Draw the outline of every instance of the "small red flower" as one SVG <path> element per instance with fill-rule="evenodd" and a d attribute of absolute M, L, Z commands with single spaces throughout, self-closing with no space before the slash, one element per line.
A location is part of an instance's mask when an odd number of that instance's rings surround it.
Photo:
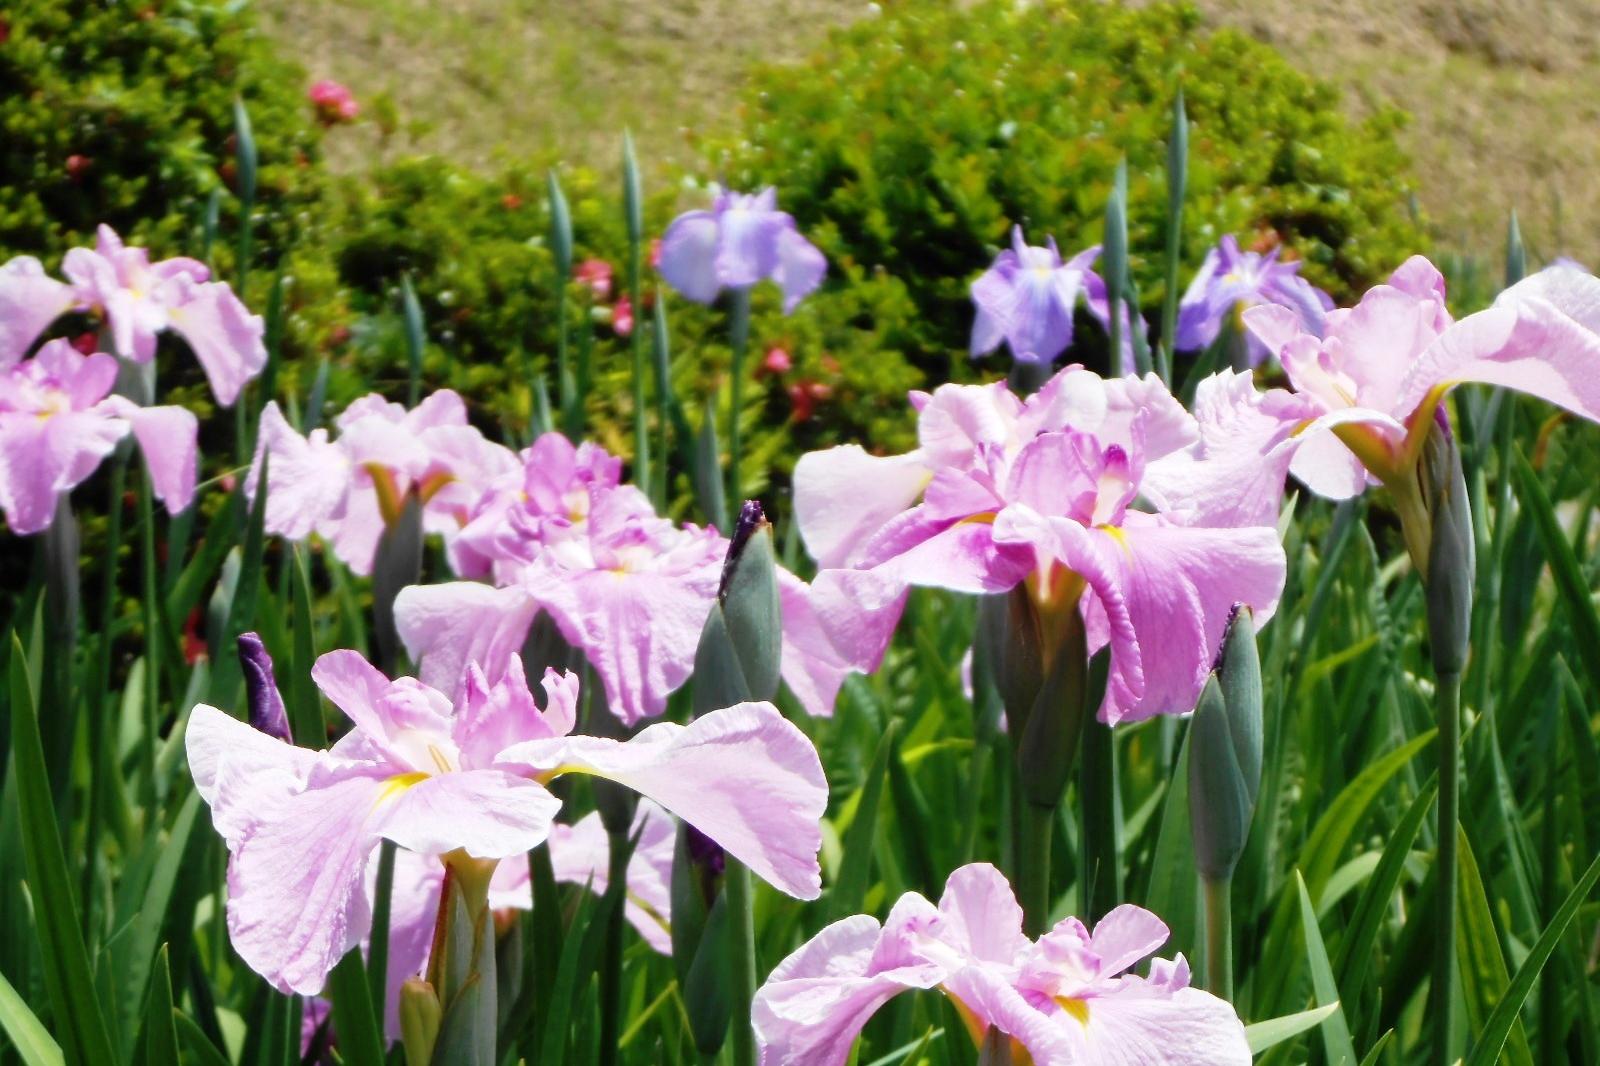
<path fill-rule="evenodd" d="M 791 421 L 801 423 L 809 420 L 814 412 L 815 402 L 809 389 L 802 383 L 796 383 L 789 386 L 787 390 L 791 404 Z"/>
<path fill-rule="evenodd" d="M 317 121 L 326 127 L 351 122 L 359 115 L 359 106 L 348 88 L 336 81 L 324 79 L 313 83 L 308 92 L 308 98 L 313 106 Z"/>
<path fill-rule="evenodd" d="M 92 157 L 80 154 L 71 154 L 66 158 L 65 169 L 67 177 L 74 182 L 80 182 L 84 176 L 93 165 Z"/>
<path fill-rule="evenodd" d="M 612 328 L 620 336 L 626 337 L 631 335 L 634 327 L 634 319 L 632 305 L 628 296 L 624 294 L 619 297 L 614 306 L 612 321 Z"/>
<path fill-rule="evenodd" d="M 182 635 L 182 647 L 186 664 L 192 667 L 198 661 L 208 657 L 207 645 L 199 632 L 202 615 L 201 609 L 197 607 L 190 612 L 185 622 Z"/>
<path fill-rule="evenodd" d="M 508 193 L 502 196 L 500 203 L 505 210 L 512 211 L 519 210 L 523 205 L 523 201 L 521 197 L 515 193 Z"/>

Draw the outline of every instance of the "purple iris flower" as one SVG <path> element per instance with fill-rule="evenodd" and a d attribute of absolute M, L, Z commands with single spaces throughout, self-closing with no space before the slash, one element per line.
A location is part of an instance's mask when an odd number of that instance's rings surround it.
<path fill-rule="evenodd" d="M 1086 298 L 1090 311 L 1106 327 L 1110 322 L 1104 282 L 1091 268 L 1101 250 L 1099 245 L 1091 246 L 1064 262 L 1052 236 L 1044 247 L 1027 245 L 1020 225 L 1012 230 L 1012 248 L 1001 251 L 989 269 L 971 284 L 971 292 L 976 311 L 969 350 L 975 358 L 989 354 L 1004 341 L 1018 362 L 1050 364 L 1072 343 L 1074 312 L 1080 293 Z M 1123 361 L 1125 371 L 1131 371 L 1131 333 L 1124 328 Z"/>
<path fill-rule="evenodd" d="M 783 290 L 785 314 L 791 312 L 803 298 L 816 289 L 827 271 L 823 254 L 799 233 L 793 217 L 776 209 L 776 191 L 769 187 L 754 195 L 720 191 L 711 209 L 686 212 L 672 222 L 660 242 L 658 271 L 679 292 L 690 300 L 710 305 L 723 288 L 747 288 L 765 279 L 771 279 Z"/>
<path fill-rule="evenodd" d="M 1182 351 L 1200 351 L 1214 343 L 1227 316 L 1238 314 L 1246 308 L 1266 304 L 1282 306 L 1296 313 L 1305 331 L 1321 337 L 1325 314 L 1335 306 L 1331 298 L 1298 275 L 1300 261 L 1279 262 L 1280 247 L 1265 255 L 1240 249 L 1234 236 L 1228 234 L 1208 254 L 1182 297 L 1174 347 Z M 1258 366 L 1269 355 L 1267 347 L 1251 333 L 1248 338 L 1250 366 Z"/>

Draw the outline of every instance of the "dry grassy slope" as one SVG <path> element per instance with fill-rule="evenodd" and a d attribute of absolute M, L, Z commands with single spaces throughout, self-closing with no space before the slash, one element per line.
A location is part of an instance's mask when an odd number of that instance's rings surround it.
<path fill-rule="evenodd" d="M 799 55 L 818 41 L 827 27 L 865 11 L 860 0 L 257 0 L 271 32 L 293 49 L 316 75 L 341 78 L 365 98 L 386 91 L 417 127 L 389 149 L 424 148 L 489 163 L 498 152 L 557 146 L 569 156 L 607 165 L 615 158 L 616 130 L 631 125 L 646 157 L 688 157 L 687 129 L 717 120 L 750 61 Z M 1405 135 L 1419 174 L 1423 206 L 1446 246 L 1479 251 L 1497 247 L 1507 211 L 1516 206 L 1531 244 L 1540 257 L 1563 252 L 1600 265 L 1600 0 L 1197 0 L 1208 19 L 1245 30 L 1279 47 L 1306 69 L 1342 84 L 1356 113 L 1381 101 L 1396 102 L 1415 117 Z M 379 149 L 372 129 L 342 132 L 341 162 L 354 167 Z"/>

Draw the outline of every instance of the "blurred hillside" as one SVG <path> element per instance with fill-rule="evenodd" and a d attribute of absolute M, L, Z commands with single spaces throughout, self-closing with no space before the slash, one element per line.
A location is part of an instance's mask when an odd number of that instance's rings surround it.
<path fill-rule="evenodd" d="M 751 63 L 793 58 L 820 46 L 828 27 L 872 12 L 857 0 L 371 0 L 256 0 L 268 29 L 317 76 L 350 84 L 372 115 L 390 111 L 395 117 L 332 137 L 339 164 L 355 169 L 374 154 L 432 150 L 487 165 L 502 153 L 552 153 L 604 165 L 615 156 L 617 131 L 631 126 L 646 159 L 689 162 L 695 154 L 691 130 L 718 123 L 736 99 L 743 73 Z M 1567 253 L 1595 266 L 1600 261 L 1600 4 L 1594 0 L 1196 0 L 1208 19 L 1240 28 L 1284 51 L 1297 64 L 1342 86 L 1353 112 L 1391 101 L 1414 116 L 1405 138 L 1421 182 L 1420 203 L 1443 247 L 1487 253 L 1497 248 L 1507 212 L 1515 206 L 1537 259 Z"/>

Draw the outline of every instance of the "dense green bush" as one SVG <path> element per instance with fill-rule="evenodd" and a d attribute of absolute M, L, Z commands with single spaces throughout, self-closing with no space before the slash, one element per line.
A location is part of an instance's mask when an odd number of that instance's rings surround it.
<path fill-rule="evenodd" d="M 315 202 L 320 184 L 318 133 L 304 97 L 305 77 L 298 67 L 278 57 L 239 4 L 213 0 L 17 0 L 0 11 L 0 132 L 0 252 L 37 254 L 53 267 L 64 249 L 91 240 L 96 225 L 103 221 L 165 253 L 194 252 L 201 219 L 212 190 L 228 191 L 221 199 L 224 226 L 235 222 L 234 100 L 242 99 L 252 119 L 260 160 L 255 221 L 264 255 L 286 246 L 302 210 Z"/>
<path fill-rule="evenodd" d="M 1407 211 L 1408 169 L 1392 137 L 1400 115 L 1383 110 L 1361 124 L 1345 119 L 1334 88 L 1300 74 L 1279 53 L 1234 31 L 1205 32 L 1193 7 L 1182 5 L 1134 9 L 1083 0 L 983 0 L 963 5 L 890 4 L 888 13 L 839 31 L 804 66 L 773 66 L 756 73 L 737 138 L 709 142 L 708 165 L 740 186 L 777 185 L 780 199 L 836 264 L 853 273 L 881 268 L 905 284 L 919 313 L 909 354 L 929 373 L 956 370 L 971 318 L 966 286 L 1019 222 L 1036 242 L 1053 233 L 1067 251 L 1099 241 L 1103 208 L 1117 160 L 1126 154 L 1130 175 L 1129 226 L 1135 276 L 1147 310 L 1160 299 L 1166 194 L 1165 155 L 1174 91 L 1182 83 L 1192 124 L 1183 246 L 1192 266 L 1223 233 L 1287 244 L 1308 261 L 1306 276 L 1346 297 L 1422 246 L 1421 234 Z"/>

